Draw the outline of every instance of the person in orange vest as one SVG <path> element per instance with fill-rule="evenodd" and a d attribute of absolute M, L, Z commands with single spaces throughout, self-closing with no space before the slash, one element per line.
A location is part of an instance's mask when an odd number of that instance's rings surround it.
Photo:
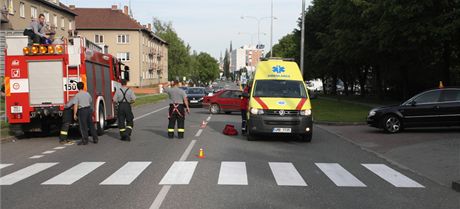
<path fill-rule="evenodd" d="M 246 126 L 247 120 L 247 113 L 249 102 L 249 98 L 243 96 L 241 100 L 241 104 L 240 105 L 242 120 L 242 124 L 241 128 L 243 136 L 245 133 L 246 135 L 247 129 L 246 131 L 247 124 Z M 243 89 L 243 93 L 245 93 L 249 94 L 251 88 L 249 84 Z"/>

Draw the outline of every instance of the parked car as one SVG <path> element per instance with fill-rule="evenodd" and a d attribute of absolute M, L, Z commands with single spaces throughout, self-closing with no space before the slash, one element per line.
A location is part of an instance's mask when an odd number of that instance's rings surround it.
<path fill-rule="evenodd" d="M 453 126 L 460 126 L 460 88 L 443 88 L 441 89 L 435 89 L 426 91 L 419 94 L 399 105 L 375 108 L 370 111 L 367 118 L 367 123 L 371 126 L 384 129 L 387 133 L 396 133 L 401 131 L 405 128 L 414 127 L 430 127 Z"/>
<path fill-rule="evenodd" d="M 211 96 L 205 96 L 203 100 L 203 107 L 209 109 L 210 113 L 215 114 L 219 113 L 224 112 L 228 114 L 232 112 L 239 112 L 240 110 L 241 98 L 242 92 L 239 90 L 235 90 L 225 89 L 227 90 L 222 90 L 218 92 Z"/>
<path fill-rule="evenodd" d="M 191 107 L 196 106 L 202 107 L 202 104 L 204 96 L 206 96 L 205 88 L 203 87 L 191 87 L 187 88 L 186 92 L 189 104 Z"/>

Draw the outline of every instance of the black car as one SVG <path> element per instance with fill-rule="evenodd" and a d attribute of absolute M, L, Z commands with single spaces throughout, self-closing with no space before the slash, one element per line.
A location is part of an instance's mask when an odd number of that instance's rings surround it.
<path fill-rule="evenodd" d="M 440 89 L 435 89 L 426 91 L 419 94 L 399 105 L 375 108 L 370 111 L 367 118 L 367 123 L 371 126 L 378 128 L 382 128 L 387 132 L 392 133 L 396 133 L 410 127 L 430 127 L 453 126 L 460 126 L 460 88 L 444 88 Z"/>
<path fill-rule="evenodd" d="M 195 106 L 202 107 L 202 105 L 203 99 L 206 94 L 205 89 L 204 87 L 188 87 L 186 91 L 188 100 L 190 106 Z"/>

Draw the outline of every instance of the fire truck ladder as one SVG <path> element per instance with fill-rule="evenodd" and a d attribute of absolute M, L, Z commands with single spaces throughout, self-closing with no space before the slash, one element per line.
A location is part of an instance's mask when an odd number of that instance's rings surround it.
<path fill-rule="evenodd" d="M 67 83 L 66 88 L 67 101 L 69 101 L 69 96 L 70 98 L 69 91 L 69 85 L 70 87 L 69 78 L 69 65 L 66 65 L 66 85 Z M 80 65 L 75 66 L 77 67 L 77 77 L 79 81 L 80 79 Z"/>

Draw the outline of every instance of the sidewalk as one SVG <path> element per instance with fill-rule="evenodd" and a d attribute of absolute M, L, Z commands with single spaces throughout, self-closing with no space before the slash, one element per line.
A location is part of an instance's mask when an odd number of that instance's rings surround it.
<path fill-rule="evenodd" d="M 440 128 L 418 129 L 404 130 L 406 131 L 396 134 L 387 134 L 380 130 L 365 125 L 359 126 L 333 126 L 319 125 L 318 127 L 334 134 L 354 144 L 364 150 L 373 153 L 402 168 L 418 174 L 447 187 L 451 187 L 452 182 L 460 179 L 460 134 L 457 128 Z"/>

